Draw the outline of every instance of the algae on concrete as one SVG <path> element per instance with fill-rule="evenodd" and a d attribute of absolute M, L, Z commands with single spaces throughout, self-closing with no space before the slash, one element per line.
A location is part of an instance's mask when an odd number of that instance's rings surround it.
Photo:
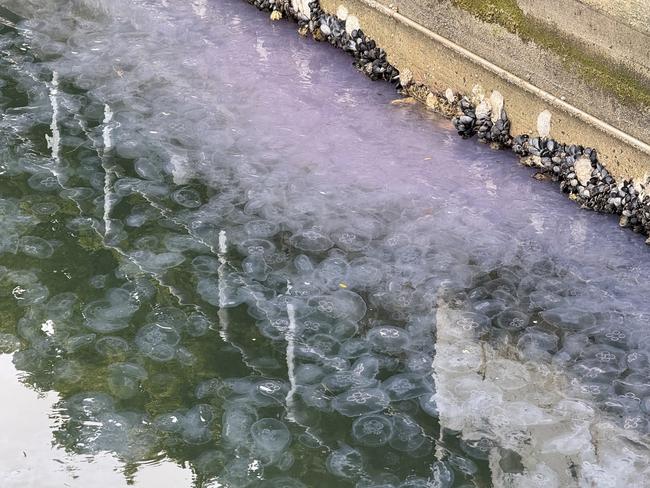
<path fill-rule="evenodd" d="M 594 53 L 578 39 L 565 37 L 556 31 L 553 27 L 526 15 L 519 6 L 516 0 L 451 0 L 454 5 L 468 12 L 483 21 L 500 25 L 508 31 L 519 36 L 524 42 L 532 42 L 558 55 L 569 68 L 574 67 L 586 78 L 598 84 L 612 93 L 624 103 L 634 106 L 640 104 L 650 108 L 650 83 L 623 66 L 612 62 Z"/>

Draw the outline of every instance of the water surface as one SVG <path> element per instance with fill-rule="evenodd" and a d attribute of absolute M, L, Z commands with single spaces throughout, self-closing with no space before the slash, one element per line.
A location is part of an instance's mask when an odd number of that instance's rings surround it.
<path fill-rule="evenodd" d="M 364 79 L 344 54 L 297 36 L 291 22 L 274 23 L 241 1 L 120 0 L 26 1 L 0 0 L 8 22 L 0 31 L 0 223 L 0 303 L 3 388 L 8 392 L 2 423 L 10 434 L 0 442 L 2 475 L 13 486 L 93 486 L 98 479 L 144 487 L 174 482 L 176 486 L 370 487 L 491 486 L 494 477 L 487 459 L 490 449 L 514 450 L 498 425 L 481 424 L 482 442 L 440 427 L 433 373 L 437 325 L 442 307 L 453 310 L 451 325 L 472 333 L 466 340 L 507 351 L 511 361 L 557 368 L 574 386 L 563 388 L 567 397 L 598 412 L 614 425 L 645 439 L 650 402 L 648 342 L 648 258 L 641 237 L 617 230 L 611 218 L 582 211 L 560 196 L 553 185 L 536 182 L 511 156 L 456 138 L 448 122 L 418 107 L 394 105 L 394 88 Z M 514 478 L 526 472 L 516 463 L 509 468 Z M 559 448 L 534 444 L 539 453 Z"/>

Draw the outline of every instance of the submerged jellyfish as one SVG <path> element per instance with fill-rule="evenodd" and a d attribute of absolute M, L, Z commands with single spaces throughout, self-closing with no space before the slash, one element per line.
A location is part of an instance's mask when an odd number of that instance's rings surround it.
<path fill-rule="evenodd" d="M 347 416 L 352 417 L 379 412 L 386 408 L 390 402 L 387 394 L 382 390 L 378 388 L 354 388 L 336 396 L 332 401 L 332 407 L 341 414 Z"/>
<path fill-rule="evenodd" d="M 292 246 L 298 249 L 309 252 L 320 252 L 325 251 L 333 246 L 333 242 L 325 235 L 315 230 L 307 230 L 294 234 L 289 241 Z"/>
<path fill-rule="evenodd" d="M 393 435 L 390 441 L 390 446 L 394 449 L 405 452 L 414 450 L 421 446 L 425 441 L 426 437 L 422 428 L 414 419 L 407 415 L 403 414 L 398 414 L 393 416 Z"/>
<path fill-rule="evenodd" d="M 135 337 L 135 343 L 140 351 L 147 356 L 157 361 L 169 361 L 175 356 L 176 346 L 180 340 L 180 336 L 176 329 L 171 326 L 154 323 L 146 325 L 139 330 Z"/>
<path fill-rule="evenodd" d="M 270 418 L 265 418 L 259 420 L 252 425 L 250 430 L 252 438 L 256 448 L 265 453 L 276 453 L 284 451 L 289 445 L 291 441 L 291 435 L 288 429 L 284 423 L 278 420 Z"/>
<path fill-rule="evenodd" d="M 393 432 L 393 424 L 391 418 L 381 414 L 370 414 L 357 418 L 352 425 L 352 436 L 356 441 L 365 446 L 376 447 L 386 444 L 392 436 Z"/>
<path fill-rule="evenodd" d="M 54 249 L 50 243 L 44 239 L 36 236 L 23 236 L 19 242 L 19 248 L 26 255 L 42 259 L 51 257 L 54 252 Z"/>
<path fill-rule="evenodd" d="M 308 305 L 327 317 L 339 320 L 348 320 L 354 322 L 361 320 L 365 316 L 367 308 L 364 300 L 356 293 L 346 290 L 339 290 L 331 294 L 313 297 L 308 301 Z"/>
<path fill-rule="evenodd" d="M 346 479 L 355 479 L 362 475 L 364 471 L 364 463 L 363 458 L 360 452 L 348 446 L 344 445 L 331 453 L 326 460 L 326 467 L 329 472 L 335 476 Z"/>
<path fill-rule="evenodd" d="M 429 393 L 433 391 L 431 384 L 422 376 L 412 373 L 401 373 L 393 376 L 383 382 L 382 387 L 386 392 L 392 401 L 401 401 L 416 398 Z"/>
<path fill-rule="evenodd" d="M 396 327 L 387 325 L 383 325 L 372 328 L 367 334 L 367 338 L 373 350 L 388 354 L 398 354 L 404 352 L 408 347 L 410 343 L 409 335 L 403 329 Z"/>

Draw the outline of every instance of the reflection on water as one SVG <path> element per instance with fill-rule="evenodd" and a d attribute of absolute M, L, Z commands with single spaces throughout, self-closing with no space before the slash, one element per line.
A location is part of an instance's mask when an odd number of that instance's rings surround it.
<path fill-rule="evenodd" d="M 642 440 L 646 437 L 650 395 L 646 381 L 650 360 L 645 332 L 648 264 L 639 237 L 613 232 L 606 217 L 581 213 L 499 153 L 449 138 L 447 124 L 417 109 L 392 106 L 391 87 L 373 84 L 348 67 L 344 55 L 306 43 L 285 23 L 273 25 L 244 3 L 167 0 L 31 2 L 2 2 L 26 20 L 0 30 L 0 166 L 0 295 L 0 348 L 11 357 L 23 383 L 46 396 L 18 389 L 15 405 L 3 408 L 7 418 L 28 417 L 31 429 L 12 433 L 2 471 L 15 474 L 15 486 L 45 486 L 54 461 L 89 486 L 117 466 L 125 478 L 143 487 L 178 475 L 177 486 L 195 486 L 360 487 L 490 486 L 496 475 L 488 461 L 493 452 L 516 461 L 499 468 L 514 480 L 533 469 L 503 434 L 513 429 L 486 420 L 496 416 L 469 403 L 489 392 L 493 408 L 529 429 L 533 404 L 527 402 L 525 373 L 498 383 L 473 384 L 466 411 L 458 404 L 458 430 L 472 413 L 473 438 L 441 428 L 433 367 L 440 310 L 445 310 L 445 335 L 465 340 L 461 355 L 446 357 L 437 375 L 481 366 L 481 350 L 502 351 L 510 363 L 554 367 L 572 384 L 552 387 Z M 572 444 L 576 451 L 534 441 L 526 443 L 534 455 L 551 449 L 572 457 L 589 442 Z M 541 486 L 554 486 L 553 466 L 536 467 Z M 21 443 L 40 456 L 38 465 L 15 457 Z M 560 412 L 544 411 L 549 425 L 563 426 Z M 13 370 L 5 363 L 3 384 L 12 385 Z M 54 438 L 54 449 L 47 451 L 42 440 Z M 576 456 L 575 470 L 587 469 Z M 633 458 L 623 451 L 621 464 Z"/>

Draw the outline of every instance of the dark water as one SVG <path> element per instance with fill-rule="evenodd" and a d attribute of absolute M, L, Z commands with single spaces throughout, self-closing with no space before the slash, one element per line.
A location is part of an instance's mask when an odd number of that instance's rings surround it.
<path fill-rule="evenodd" d="M 448 122 L 417 107 L 394 105 L 395 91 L 355 73 L 345 55 L 297 36 L 291 22 L 273 23 L 242 1 L 118 0 L 0 1 L 5 24 L 0 31 L 0 340 L 3 395 L 0 450 L 1 486 L 190 486 L 355 487 L 542 486 L 620 486 L 647 481 L 647 413 L 650 409 L 647 252 L 640 237 L 616 230 L 612 219 L 583 212 L 557 194 L 555 187 L 537 182 L 509 156 L 455 138 Z"/>

